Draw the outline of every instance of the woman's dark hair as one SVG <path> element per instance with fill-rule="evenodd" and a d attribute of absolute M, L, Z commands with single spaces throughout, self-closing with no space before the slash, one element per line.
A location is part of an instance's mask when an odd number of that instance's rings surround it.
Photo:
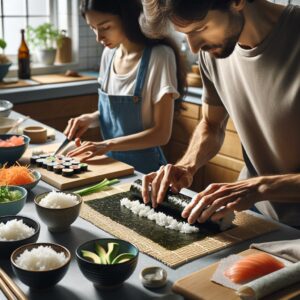
<path fill-rule="evenodd" d="M 111 14 L 119 16 L 126 36 L 132 42 L 145 44 L 147 46 L 151 46 L 164 45 L 168 46 L 172 48 L 175 54 L 177 69 L 177 76 L 178 90 L 182 98 L 185 94 L 186 80 L 186 70 L 183 62 L 178 48 L 176 44 L 173 40 L 169 38 L 165 38 L 153 39 L 146 36 L 142 31 L 139 24 L 139 18 L 142 12 L 143 12 L 143 8 L 140 0 L 81 0 L 80 7 L 81 14 L 85 19 L 85 14 L 89 11 L 98 11 L 98 12 Z"/>

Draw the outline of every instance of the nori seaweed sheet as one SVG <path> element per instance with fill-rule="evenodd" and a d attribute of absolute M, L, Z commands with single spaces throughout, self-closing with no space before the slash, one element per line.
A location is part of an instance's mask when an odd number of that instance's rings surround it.
<path fill-rule="evenodd" d="M 120 205 L 120 200 L 126 197 L 135 200 L 140 200 L 132 196 L 131 192 L 124 192 L 108 196 L 104 198 L 87 201 L 85 203 L 95 210 L 103 215 L 108 217 L 116 222 L 125 226 L 156 243 L 169 250 L 175 250 L 182 247 L 205 238 L 205 237 L 214 235 L 220 231 L 218 227 L 210 223 L 198 224 L 199 232 L 187 234 L 165 228 L 158 225 L 154 222 L 144 217 L 140 217 L 134 214 L 128 209 Z M 187 221 L 172 211 L 161 206 L 155 211 L 161 211 L 173 217 L 179 221 Z"/>

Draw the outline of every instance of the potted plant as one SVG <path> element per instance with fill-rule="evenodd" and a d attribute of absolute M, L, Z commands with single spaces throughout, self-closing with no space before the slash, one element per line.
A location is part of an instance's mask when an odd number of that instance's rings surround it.
<path fill-rule="evenodd" d="M 3 39 L 0 39 L 0 47 L 2 50 L 2 54 L 0 54 L 0 81 L 2 81 L 4 77 L 5 77 L 8 72 L 10 65 L 11 67 L 11 63 L 10 61 L 4 53 L 4 49 L 5 49 L 7 44 L 6 43 Z"/>
<path fill-rule="evenodd" d="M 54 62 L 56 54 L 56 49 L 60 46 L 61 36 L 60 32 L 53 25 L 49 23 L 44 23 L 34 28 L 30 26 L 27 29 L 27 41 L 36 51 L 37 60 L 41 63 L 48 65 L 52 65 Z"/>

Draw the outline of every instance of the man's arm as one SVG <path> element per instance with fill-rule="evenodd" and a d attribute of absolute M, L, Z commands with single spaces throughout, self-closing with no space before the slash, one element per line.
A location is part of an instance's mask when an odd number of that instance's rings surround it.
<path fill-rule="evenodd" d="M 148 174 L 143 179 L 143 197 L 145 203 L 149 202 L 148 188 L 151 184 L 151 192 L 152 206 L 156 207 L 158 203 L 162 203 L 165 194 L 171 185 L 173 191 L 179 191 L 181 188 L 190 186 L 193 177 L 196 171 L 218 152 L 223 142 L 226 124 L 228 119 L 228 115 L 225 109 L 221 106 L 212 106 L 204 103 L 202 108 L 203 116 L 199 124 L 195 130 L 187 151 L 181 160 L 175 165 L 168 164 L 160 169 L 159 171 Z"/>
<path fill-rule="evenodd" d="M 228 118 L 228 115 L 225 109 L 221 106 L 214 106 L 203 103 L 202 110 L 202 114 L 203 116 L 200 122 L 196 128 L 194 132 L 188 148 L 185 154 L 176 164 L 184 167 L 190 170 L 193 176 L 198 169 L 204 165 L 213 157 L 217 154 L 221 147 L 223 143 L 225 134 L 225 130 Z"/>

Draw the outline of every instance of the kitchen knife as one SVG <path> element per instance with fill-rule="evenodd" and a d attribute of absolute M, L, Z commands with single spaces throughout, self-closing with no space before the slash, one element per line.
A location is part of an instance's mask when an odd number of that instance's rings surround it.
<path fill-rule="evenodd" d="M 66 137 L 64 141 L 58 148 L 54 153 L 53 156 L 57 155 L 60 151 L 68 145 L 71 141 L 72 140 L 70 140 Z"/>

